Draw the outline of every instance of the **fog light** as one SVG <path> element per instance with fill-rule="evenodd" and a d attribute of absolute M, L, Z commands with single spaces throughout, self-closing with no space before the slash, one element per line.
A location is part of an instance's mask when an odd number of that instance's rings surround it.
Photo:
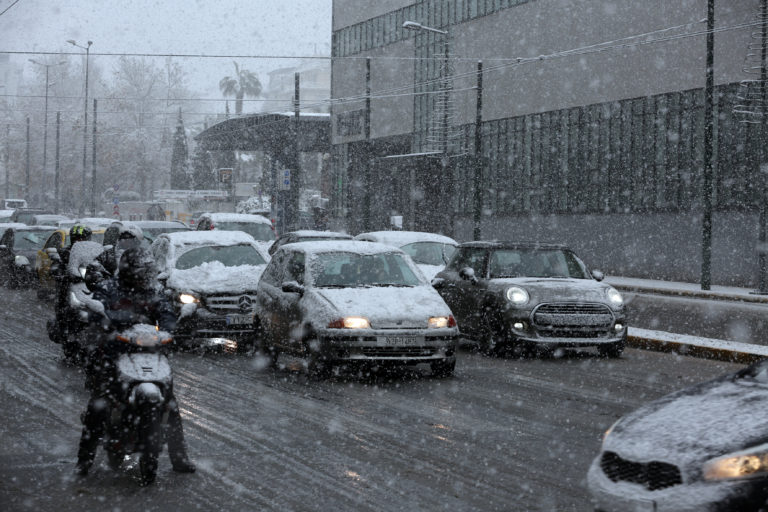
<path fill-rule="evenodd" d="M 519 330 L 523 330 L 525 326 L 526 325 L 522 322 L 516 322 L 513 324 L 513 328 Z"/>
<path fill-rule="evenodd" d="M 623 324 L 619 323 L 616 323 L 614 328 L 616 332 L 620 332 L 624 328 Z"/>

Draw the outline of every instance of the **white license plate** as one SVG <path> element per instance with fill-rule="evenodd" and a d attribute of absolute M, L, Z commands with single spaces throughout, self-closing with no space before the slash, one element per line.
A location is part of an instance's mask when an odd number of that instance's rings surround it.
<path fill-rule="evenodd" d="M 414 336 L 381 336 L 377 338 L 377 345 L 382 346 L 419 346 L 424 344 L 424 337 Z"/>
<path fill-rule="evenodd" d="M 249 325 L 253 324 L 253 314 L 252 313 L 248 314 L 235 314 L 227 315 L 226 320 L 226 325 Z"/>

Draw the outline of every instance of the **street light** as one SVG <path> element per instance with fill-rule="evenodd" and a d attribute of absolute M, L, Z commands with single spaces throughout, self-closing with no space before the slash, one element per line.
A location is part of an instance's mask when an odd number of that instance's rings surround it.
<path fill-rule="evenodd" d="M 67 40 L 67 42 L 86 51 L 85 80 L 84 122 L 84 133 L 83 156 L 82 187 L 81 200 L 79 210 L 79 215 L 83 216 L 85 212 L 86 190 L 87 147 L 87 132 L 88 110 L 88 82 L 89 60 L 89 49 L 92 44 L 92 41 L 87 41 L 87 46 L 82 46 L 78 44 L 73 40 Z"/>
<path fill-rule="evenodd" d="M 420 31 L 422 30 L 425 31 L 442 34 L 442 35 L 446 35 L 449 33 L 446 31 L 426 26 L 420 23 L 412 21 L 405 21 L 403 24 L 403 28 L 411 30 Z"/>
<path fill-rule="evenodd" d="M 43 63 L 39 62 L 34 59 L 27 59 L 33 64 L 45 67 L 46 78 L 45 93 L 44 128 L 43 160 L 41 180 L 41 195 L 40 200 L 44 202 L 45 192 L 45 181 L 47 174 L 47 129 L 48 125 L 47 121 L 48 107 L 49 72 L 50 66 L 63 65 L 67 61 L 63 61 L 52 64 Z"/>

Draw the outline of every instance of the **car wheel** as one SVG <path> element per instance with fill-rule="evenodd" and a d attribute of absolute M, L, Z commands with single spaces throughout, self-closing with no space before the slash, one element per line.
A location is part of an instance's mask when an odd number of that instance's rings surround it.
<path fill-rule="evenodd" d="M 333 375 L 333 363 L 324 356 L 318 353 L 311 353 L 308 365 L 308 373 L 311 379 L 316 380 L 327 380 Z"/>
<path fill-rule="evenodd" d="M 601 357 L 614 358 L 619 358 L 623 352 L 625 347 L 625 343 L 622 339 L 622 341 L 605 344 L 598 345 L 598 353 Z"/>
<path fill-rule="evenodd" d="M 495 320 L 493 315 L 489 314 L 484 314 L 481 320 L 480 347 L 481 352 L 487 355 L 493 355 L 497 354 L 500 348 L 500 343 L 503 339 L 503 335 L 499 331 L 500 323 Z"/>
<path fill-rule="evenodd" d="M 271 337 L 268 332 L 260 328 L 258 338 L 256 356 L 258 358 L 265 358 L 267 361 L 267 368 L 276 368 L 279 355 L 279 351 L 273 342 Z"/>
<path fill-rule="evenodd" d="M 449 361 L 445 360 L 432 362 L 430 366 L 433 376 L 437 378 L 448 378 L 453 376 L 455 368 L 456 362 L 455 358 Z"/>

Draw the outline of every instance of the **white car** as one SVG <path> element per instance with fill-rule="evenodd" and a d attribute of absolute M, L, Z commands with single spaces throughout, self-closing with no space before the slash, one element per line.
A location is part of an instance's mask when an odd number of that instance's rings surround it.
<path fill-rule="evenodd" d="M 248 234 L 237 231 L 182 231 L 160 235 L 151 246 L 160 273 L 159 277 L 175 302 L 180 316 L 174 336 L 180 345 L 191 345 L 194 339 L 199 345 L 202 339 L 216 340 L 229 345 L 236 345 L 239 350 L 246 349 L 254 343 L 256 326 L 252 306 L 256 299 L 258 282 L 269 258 L 259 244 Z"/>
<path fill-rule="evenodd" d="M 266 250 L 274 243 L 276 236 L 272 222 L 268 219 L 260 215 L 229 213 L 204 213 L 197 221 L 196 229 L 200 231 L 214 230 L 237 231 L 242 231 L 250 235 Z"/>
<path fill-rule="evenodd" d="M 310 374 L 319 378 L 330 376 L 335 366 L 365 363 L 373 365 L 429 363 L 434 376 L 445 377 L 452 375 L 455 367 L 458 338 L 458 328 L 449 308 L 433 287 L 426 281 L 410 258 L 401 250 L 381 244 L 353 241 L 335 240 L 286 244 L 276 252 L 259 282 L 256 309 L 262 330 L 260 351 L 274 365 L 280 352 L 284 352 L 298 356 L 308 356 Z"/>
<path fill-rule="evenodd" d="M 437 273 L 443 270 L 458 245 L 456 241 L 449 237 L 442 235 L 422 232 L 404 231 L 379 231 L 363 233 L 355 236 L 355 240 L 376 242 L 400 248 L 410 256 L 424 274 L 427 280 L 431 281 Z"/>

